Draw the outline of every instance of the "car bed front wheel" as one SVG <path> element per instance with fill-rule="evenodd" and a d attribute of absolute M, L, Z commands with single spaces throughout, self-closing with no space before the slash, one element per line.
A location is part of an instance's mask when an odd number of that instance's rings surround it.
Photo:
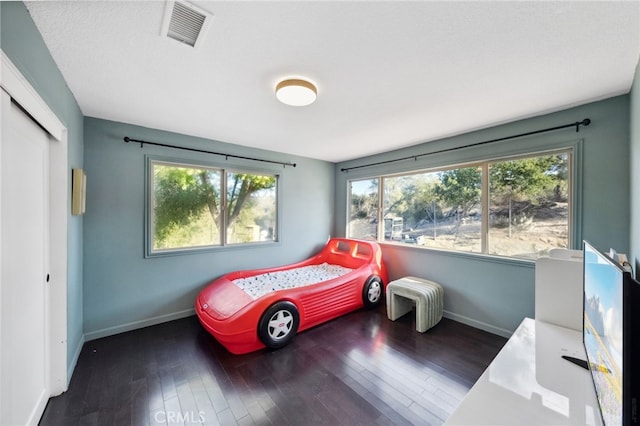
<path fill-rule="evenodd" d="M 292 302 L 282 301 L 272 305 L 265 311 L 260 320 L 258 326 L 258 336 L 267 348 L 274 349 L 280 348 L 288 344 L 293 339 L 297 332 L 299 324 L 299 313 L 296 307 Z"/>

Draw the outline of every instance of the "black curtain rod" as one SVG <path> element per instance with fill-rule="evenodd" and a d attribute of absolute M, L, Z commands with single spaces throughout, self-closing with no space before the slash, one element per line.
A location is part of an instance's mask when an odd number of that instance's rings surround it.
<path fill-rule="evenodd" d="M 526 136 L 563 129 L 571 127 L 575 127 L 577 133 L 579 130 L 580 126 L 588 126 L 592 121 L 588 118 L 581 121 L 544 129 L 509 136 L 475 143 L 463 146 L 444 149 L 436 151 L 389 160 L 383 161 L 357 166 L 345 168 L 341 168 L 341 172 L 347 172 L 351 170 L 374 166 L 386 164 L 403 161 L 411 159 L 417 160 L 418 158 L 434 154 L 442 153 L 470 147 L 482 145 Z"/>
<path fill-rule="evenodd" d="M 222 153 L 199 149 L 154 142 L 145 141 L 136 139 L 129 138 L 128 136 L 124 136 L 124 143 L 135 142 L 140 143 L 140 147 L 142 148 L 144 144 L 189 151 L 223 156 L 226 158 L 234 158 L 255 161 L 276 164 L 282 165 L 284 167 L 289 166 L 296 167 L 296 163 L 284 162 L 272 160 L 268 160 L 236 155 Z"/>

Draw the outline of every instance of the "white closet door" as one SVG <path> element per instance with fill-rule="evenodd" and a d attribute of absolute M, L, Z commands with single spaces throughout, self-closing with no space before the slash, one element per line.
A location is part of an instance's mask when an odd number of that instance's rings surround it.
<path fill-rule="evenodd" d="M 49 233 L 49 136 L 2 91 L 0 158 L 0 291 L 0 425 L 37 424 L 43 412 L 49 396 L 49 334 L 48 289 Z"/>

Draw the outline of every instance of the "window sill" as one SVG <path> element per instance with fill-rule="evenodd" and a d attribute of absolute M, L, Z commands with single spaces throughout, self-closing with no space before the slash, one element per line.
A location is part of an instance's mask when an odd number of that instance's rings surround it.
<path fill-rule="evenodd" d="M 223 245 L 186 248 L 174 249 L 169 249 L 158 251 L 153 251 L 147 250 L 144 257 L 147 259 L 164 257 L 212 253 L 239 250 L 245 251 L 266 248 L 271 248 L 281 245 L 280 241 L 265 241 L 263 242 L 244 243 Z"/>

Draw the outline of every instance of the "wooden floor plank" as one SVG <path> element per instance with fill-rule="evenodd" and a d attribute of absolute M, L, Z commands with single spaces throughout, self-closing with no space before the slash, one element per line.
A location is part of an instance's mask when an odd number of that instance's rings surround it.
<path fill-rule="evenodd" d="M 445 319 L 426 333 L 415 332 L 415 318 L 410 313 L 394 322 L 388 321 L 384 306 L 370 311 L 358 311 L 299 334 L 289 346 L 276 351 L 264 350 L 240 356 L 230 354 L 192 317 L 84 343 L 68 392 L 49 400 L 40 425 L 94 425 L 111 424 L 158 425 L 378 425 L 442 424 L 458 405 L 467 392 L 505 343 L 506 339 Z"/>

